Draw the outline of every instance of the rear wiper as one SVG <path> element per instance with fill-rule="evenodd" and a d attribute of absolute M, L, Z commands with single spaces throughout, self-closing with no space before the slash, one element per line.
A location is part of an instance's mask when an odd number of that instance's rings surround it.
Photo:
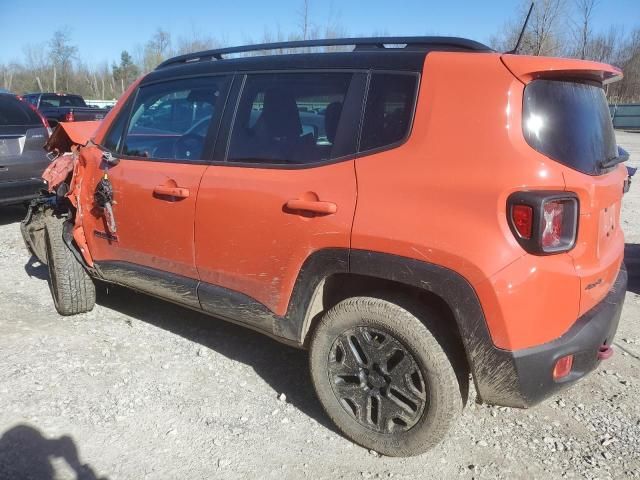
<path fill-rule="evenodd" d="M 623 148 L 618 146 L 618 155 L 615 157 L 601 161 L 599 164 L 599 169 L 606 169 L 614 166 L 620 163 L 626 162 L 629 158 L 629 153 Z"/>

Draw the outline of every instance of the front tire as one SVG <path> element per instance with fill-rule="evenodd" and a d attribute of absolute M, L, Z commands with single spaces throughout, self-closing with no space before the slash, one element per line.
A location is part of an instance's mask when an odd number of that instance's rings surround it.
<path fill-rule="evenodd" d="M 64 220 L 54 216 L 50 216 L 45 218 L 45 243 L 48 269 L 49 273 L 49 284 L 57 313 L 65 316 L 88 312 L 93 309 L 96 299 L 96 292 L 94 283 L 84 267 L 80 264 L 64 241 L 63 236 L 63 230 Z"/>
<path fill-rule="evenodd" d="M 326 313 L 314 333 L 311 341 L 310 364 L 311 374 L 316 392 L 325 410 L 336 425 L 348 438 L 365 447 L 389 456 L 411 456 L 423 453 L 441 441 L 462 410 L 463 398 L 455 371 L 445 349 L 445 337 L 436 333 L 442 330 L 438 317 L 432 310 L 408 300 L 395 302 L 371 297 L 354 297 L 340 302 Z"/>

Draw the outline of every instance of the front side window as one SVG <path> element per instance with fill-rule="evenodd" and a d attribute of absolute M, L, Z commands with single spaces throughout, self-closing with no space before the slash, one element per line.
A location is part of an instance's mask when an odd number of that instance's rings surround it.
<path fill-rule="evenodd" d="M 417 76 L 412 74 L 376 73 L 372 74 L 367 97 L 360 149 L 362 151 L 385 147 L 395 144 L 403 140 L 408 135 L 412 120 L 417 87 Z"/>
<path fill-rule="evenodd" d="M 228 77 L 207 77 L 167 82 L 140 87 L 131 114 L 122 149 L 124 155 L 153 159 L 177 159 L 198 161 L 203 159 L 205 140 L 209 131 L 209 127 L 218 117 L 224 101 L 223 97 L 228 83 Z"/>
<path fill-rule="evenodd" d="M 349 73 L 279 73 L 275 74 L 257 74 L 248 76 L 239 102 L 228 151 L 227 160 L 233 162 L 286 165 L 291 164 L 311 164 L 329 160 L 352 153 L 355 148 L 355 141 L 350 151 L 341 138 L 347 135 L 354 137 L 353 130 L 342 124 L 344 105 L 353 75 Z"/>

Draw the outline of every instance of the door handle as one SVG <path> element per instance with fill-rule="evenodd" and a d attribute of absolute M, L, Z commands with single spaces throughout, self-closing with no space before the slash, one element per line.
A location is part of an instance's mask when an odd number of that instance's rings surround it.
<path fill-rule="evenodd" d="M 286 207 L 291 210 L 299 210 L 322 214 L 333 214 L 337 212 L 337 206 L 335 203 L 324 201 L 312 200 L 292 199 L 286 202 Z"/>
<path fill-rule="evenodd" d="M 176 197 L 179 198 L 185 198 L 189 197 L 190 192 L 187 188 L 166 186 L 167 185 L 160 185 L 155 187 L 153 191 L 156 195 Z"/>

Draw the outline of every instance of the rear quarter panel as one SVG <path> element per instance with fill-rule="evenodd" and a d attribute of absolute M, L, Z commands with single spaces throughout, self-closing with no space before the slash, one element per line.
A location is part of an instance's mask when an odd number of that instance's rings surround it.
<path fill-rule="evenodd" d="M 516 349 L 556 338 L 574 322 L 578 313 L 579 285 L 571 259 L 566 254 L 520 261 L 526 254 L 511 234 L 506 219 L 506 198 L 514 191 L 538 188 L 564 190 L 565 184 L 561 169 L 554 162 L 532 150 L 525 142 L 521 128 L 521 110 L 524 85 L 503 66 L 499 54 L 476 54 L 437 52 L 426 57 L 412 133 L 408 141 L 398 148 L 356 159 L 358 198 L 351 247 L 395 254 L 443 266 L 461 274 L 471 283 L 480 299 L 494 343 L 501 348 Z M 513 282 L 497 275 L 510 265 L 514 265 Z"/>

